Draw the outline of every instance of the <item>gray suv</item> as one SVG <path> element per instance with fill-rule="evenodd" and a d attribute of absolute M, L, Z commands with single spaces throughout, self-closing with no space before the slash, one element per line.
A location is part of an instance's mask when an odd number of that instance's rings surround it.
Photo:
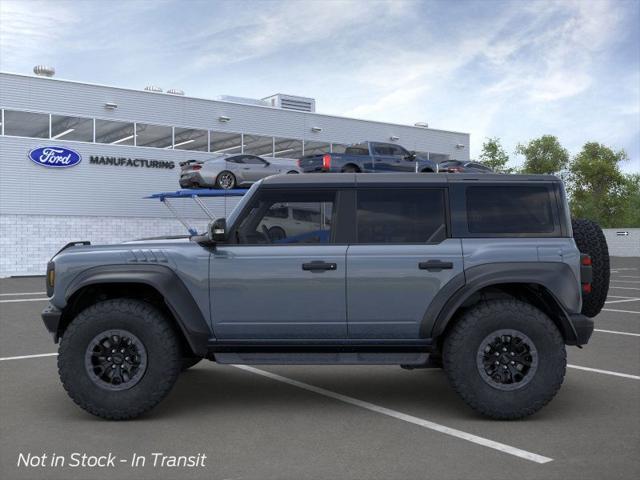
<path fill-rule="evenodd" d="M 169 393 L 179 373 L 204 358 L 223 364 L 396 364 L 408 368 L 443 367 L 453 387 L 474 410 L 493 418 L 512 419 L 531 415 L 551 400 L 564 380 L 566 361 L 565 345 L 585 345 L 595 328 L 591 318 L 601 310 L 608 288 L 608 256 L 601 230 L 589 221 L 571 222 L 561 180 L 550 176 L 444 174 L 433 176 L 405 174 L 274 175 L 253 185 L 227 219 L 212 221 L 207 233 L 189 240 L 96 246 L 81 242 L 68 245 L 50 261 L 46 275 L 50 304 L 42 316 L 47 328 L 60 343 L 58 362 L 61 381 L 73 401 L 92 414 L 109 419 L 129 419 L 148 411 Z M 305 212 L 304 221 L 296 223 L 295 210 Z M 272 235 L 275 218 L 282 232 Z"/>

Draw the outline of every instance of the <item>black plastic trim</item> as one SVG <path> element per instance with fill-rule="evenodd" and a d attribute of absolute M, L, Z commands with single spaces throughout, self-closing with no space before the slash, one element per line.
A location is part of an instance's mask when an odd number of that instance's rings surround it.
<path fill-rule="evenodd" d="M 222 353 L 241 353 L 260 352 L 283 353 L 305 353 L 372 352 L 421 352 L 428 353 L 432 351 L 433 343 L 430 339 L 408 340 L 395 340 L 391 341 L 379 339 L 365 340 L 349 339 L 342 341 L 333 339 L 328 341 L 303 339 L 299 340 L 261 340 L 257 339 L 243 340 L 231 340 L 221 340 L 209 343 L 208 348 L 209 354 Z"/>
<path fill-rule="evenodd" d="M 54 338 L 54 342 L 57 343 L 59 336 L 59 328 L 60 322 L 62 315 L 62 311 L 53 305 L 50 304 L 43 310 L 41 315 L 46 328 L 52 334 Z"/>
<path fill-rule="evenodd" d="M 576 301 L 579 303 L 580 294 L 579 286 L 571 269 L 567 264 L 551 262 L 504 262 L 475 266 L 456 276 L 435 296 L 424 315 L 420 330 L 420 336 L 424 338 L 436 338 L 442 335 L 451 319 L 464 302 L 481 289 L 494 285 L 507 284 L 522 284 L 542 286 L 552 296 L 557 308 L 561 313 L 558 317 L 561 323 L 560 327 L 567 344 L 576 344 L 578 337 L 576 329 L 569 317 L 569 313 L 574 313 Z"/>
<path fill-rule="evenodd" d="M 581 346 L 587 344 L 594 330 L 594 320 L 585 316 L 581 314 L 569 314 L 570 321 L 574 328 L 576 333 L 576 340 L 575 345 Z"/>
<path fill-rule="evenodd" d="M 82 288 L 92 285 L 101 284 L 136 283 L 145 284 L 151 286 L 163 296 L 165 303 L 174 316 L 193 352 L 197 355 L 204 355 L 207 350 L 207 344 L 211 331 L 200 309 L 187 288 L 174 271 L 167 267 L 159 265 L 131 265 L 117 265 L 101 266 L 88 269 L 78 275 L 69 285 L 66 292 L 66 302 Z"/>

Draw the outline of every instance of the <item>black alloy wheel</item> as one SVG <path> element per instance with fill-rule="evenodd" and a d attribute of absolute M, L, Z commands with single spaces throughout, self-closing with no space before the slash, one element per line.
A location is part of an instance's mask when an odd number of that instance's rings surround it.
<path fill-rule="evenodd" d="M 85 355 L 85 367 L 90 378 L 97 386 L 109 390 L 123 390 L 131 388 L 141 380 L 146 370 L 147 364 L 147 351 L 138 337 L 128 331 L 120 329 L 113 329 L 101 333 L 95 336 L 88 346 Z"/>

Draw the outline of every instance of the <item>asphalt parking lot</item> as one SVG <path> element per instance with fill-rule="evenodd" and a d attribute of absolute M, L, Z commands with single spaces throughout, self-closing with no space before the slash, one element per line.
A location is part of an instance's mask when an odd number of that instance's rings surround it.
<path fill-rule="evenodd" d="M 555 399 L 539 413 L 525 420 L 510 422 L 491 421 L 475 414 L 454 394 L 441 370 L 408 370 L 383 366 L 313 366 L 241 368 L 202 362 L 181 376 L 169 397 L 145 417 L 130 422 L 107 422 L 91 416 L 71 403 L 57 377 L 55 347 L 41 322 L 40 312 L 45 305 L 42 278 L 0 279 L 0 475 L 5 479 L 138 478 L 277 479 L 463 479 L 603 479 L 640 478 L 640 258 L 613 258 L 610 296 L 604 310 L 596 319 L 596 332 L 584 350 L 568 347 L 569 367 L 564 385 Z M 154 453 L 199 457 L 205 454 L 204 466 L 153 466 Z M 117 456 L 113 467 L 71 467 L 71 453 Z M 32 454 L 31 462 L 46 453 L 45 466 L 17 466 L 20 455 Z M 66 465 L 53 467 L 48 465 L 56 455 L 64 457 Z M 134 466 L 133 455 L 146 459 L 145 466 Z"/>

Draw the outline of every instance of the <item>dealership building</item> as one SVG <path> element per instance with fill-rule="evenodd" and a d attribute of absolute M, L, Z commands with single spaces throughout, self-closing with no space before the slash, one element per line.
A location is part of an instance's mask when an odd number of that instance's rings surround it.
<path fill-rule="evenodd" d="M 163 91 L 156 87 L 134 90 L 51 78 L 54 70 L 36 66 L 36 75 L 0 74 L 1 135 L 0 140 L 0 276 L 42 274 L 49 258 L 62 246 L 71 241 L 88 240 L 94 243 L 112 243 L 139 238 L 186 233 L 185 229 L 159 201 L 143 198 L 153 193 L 177 190 L 181 162 L 192 159 L 205 160 L 221 153 L 246 153 L 294 161 L 304 155 L 325 152 L 343 152 L 346 145 L 366 140 L 395 143 L 424 154 L 437 161 L 449 158 L 464 160 L 469 159 L 469 134 L 433 129 L 422 123 L 411 126 L 347 118 L 316 113 L 314 99 L 278 94 L 260 100 L 223 96 L 215 100 L 191 97 L 178 90 Z M 191 201 L 174 202 L 181 214 L 201 229 L 207 218 Z M 237 197 L 209 199 L 207 205 L 215 216 L 225 216 L 237 201 Z M 59 162 L 44 163 L 56 155 L 60 156 Z"/>

